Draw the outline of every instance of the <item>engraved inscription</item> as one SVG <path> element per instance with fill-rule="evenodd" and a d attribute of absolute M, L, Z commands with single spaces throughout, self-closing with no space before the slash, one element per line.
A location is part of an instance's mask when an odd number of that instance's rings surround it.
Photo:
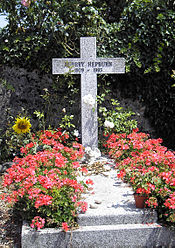
<path fill-rule="evenodd" d="M 84 68 L 75 68 L 74 71 L 76 73 L 83 73 L 84 72 Z"/>
<path fill-rule="evenodd" d="M 98 73 L 103 71 L 103 68 L 93 68 L 93 71 Z"/>
<path fill-rule="evenodd" d="M 85 62 L 65 62 L 65 66 L 68 67 L 84 67 Z"/>
<path fill-rule="evenodd" d="M 106 67 L 113 67 L 113 63 L 109 61 L 100 62 L 96 62 L 92 61 L 84 62 L 80 61 L 82 62 L 74 61 L 76 62 L 65 62 L 64 66 L 69 68 L 73 69 L 74 72 L 80 74 L 85 72 L 86 69 L 87 72 L 91 71 L 95 73 L 98 73 L 103 72 L 103 68 Z"/>
<path fill-rule="evenodd" d="M 111 67 L 112 66 L 112 62 L 107 62 L 109 61 L 105 62 L 88 62 L 88 67 Z"/>

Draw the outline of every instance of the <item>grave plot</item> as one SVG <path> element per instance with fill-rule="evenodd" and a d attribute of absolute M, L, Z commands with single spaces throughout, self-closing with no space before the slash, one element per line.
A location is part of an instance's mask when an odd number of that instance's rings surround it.
<path fill-rule="evenodd" d="M 22 235 L 22 247 L 27 248 L 48 247 L 53 248 L 57 247 L 66 248 L 113 248 L 124 247 L 128 248 L 143 247 L 175 247 L 175 236 L 173 232 L 157 223 L 157 217 L 156 212 L 150 209 L 137 209 L 134 203 L 133 192 L 131 188 L 120 180 L 116 178 L 116 170 L 113 169 L 114 165 L 112 161 L 106 158 L 101 158 L 96 162 L 101 164 L 101 170 L 96 174 L 91 165 L 91 175 L 87 177 L 94 181 L 93 190 L 88 192 L 83 196 L 88 203 L 89 207 L 86 213 L 80 214 L 78 218 L 79 229 L 78 229 L 65 233 L 58 229 L 48 229 L 48 228 L 38 231 L 31 230 L 29 226 L 23 224 Z"/>

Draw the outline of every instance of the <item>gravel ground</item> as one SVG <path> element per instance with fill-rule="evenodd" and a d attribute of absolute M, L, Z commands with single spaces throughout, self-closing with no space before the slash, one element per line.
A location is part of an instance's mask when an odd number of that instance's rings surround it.
<path fill-rule="evenodd" d="M 1 200 L 0 201 L 0 248 L 21 248 L 21 232 L 22 222 L 20 221 L 20 217 L 15 215 L 13 212 L 12 208 L 9 207 L 8 204 Z M 1 187 L 2 177 L 2 173 L 0 176 L 0 194 L 4 192 L 4 190 L 2 186 Z"/>

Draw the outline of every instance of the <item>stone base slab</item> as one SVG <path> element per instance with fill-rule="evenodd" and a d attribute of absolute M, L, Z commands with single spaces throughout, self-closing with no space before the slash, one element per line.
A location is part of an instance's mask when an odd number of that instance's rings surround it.
<path fill-rule="evenodd" d="M 56 247 L 65 248 L 116 248 L 121 247 L 121 248 L 158 247 L 175 247 L 175 233 L 169 229 L 161 226 L 157 224 L 125 224 L 123 225 L 112 225 L 90 226 L 83 226 L 78 229 L 71 232 L 70 231 L 66 233 L 60 230 L 56 229 L 48 228 L 38 231 L 32 230 L 28 225 L 23 225 L 22 232 L 22 248 L 58 248 Z"/>

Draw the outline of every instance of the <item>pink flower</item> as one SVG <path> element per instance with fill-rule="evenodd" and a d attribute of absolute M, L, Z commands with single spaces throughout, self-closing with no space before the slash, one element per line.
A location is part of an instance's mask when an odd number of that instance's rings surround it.
<path fill-rule="evenodd" d="M 81 212 L 85 213 L 87 211 L 88 207 L 88 203 L 83 201 L 79 201 L 78 203 L 77 201 L 77 207 L 81 208 L 80 209 L 80 213 Z"/>
<path fill-rule="evenodd" d="M 30 6 L 31 2 L 31 0 L 22 0 L 21 3 L 23 6 L 28 7 Z"/>
<path fill-rule="evenodd" d="M 62 224 L 62 228 L 66 233 L 69 229 L 68 224 L 65 222 L 63 222 Z"/>
<path fill-rule="evenodd" d="M 164 204 L 167 208 L 171 209 L 175 209 L 175 191 L 174 193 L 169 195 L 171 196 L 166 200 Z"/>
<path fill-rule="evenodd" d="M 82 167 L 81 169 L 82 173 L 83 173 L 87 174 L 88 172 L 88 171 L 86 167 Z"/>
<path fill-rule="evenodd" d="M 35 216 L 33 220 L 32 221 L 31 225 L 29 225 L 33 228 L 37 228 L 37 230 L 39 230 L 44 227 L 45 221 L 45 219 L 40 217 L 41 216 Z"/>
<path fill-rule="evenodd" d="M 77 196 L 75 195 L 71 197 L 72 202 L 76 202 L 77 198 Z"/>

